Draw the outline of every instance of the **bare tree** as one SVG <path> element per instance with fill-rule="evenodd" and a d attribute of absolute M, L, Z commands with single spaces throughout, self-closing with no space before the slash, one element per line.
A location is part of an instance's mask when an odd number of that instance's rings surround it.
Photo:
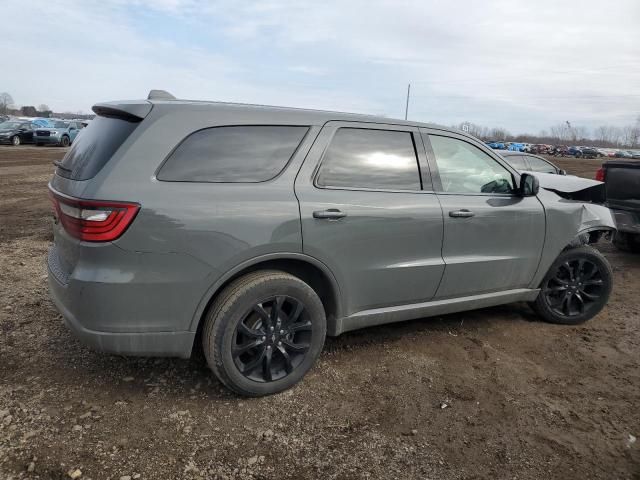
<path fill-rule="evenodd" d="M 9 93 L 5 92 L 1 92 L 3 93 L 0 93 L 0 113 L 6 114 L 10 106 L 13 105 L 14 101 L 12 97 Z"/>
<path fill-rule="evenodd" d="M 638 146 L 640 138 L 640 127 L 638 122 L 634 125 L 629 125 L 622 128 L 621 142 L 623 146 L 634 148 L 634 147 Z"/>

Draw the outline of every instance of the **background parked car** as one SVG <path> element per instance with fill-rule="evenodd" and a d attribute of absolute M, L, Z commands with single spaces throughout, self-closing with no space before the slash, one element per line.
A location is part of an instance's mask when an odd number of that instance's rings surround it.
<path fill-rule="evenodd" d="M 622 150 L 620 150 L 615 153 L 615 157 L 618 158 L 633 158 L 633 156 L 630 152 Z"/>
<path fill-rule="evenodd" d="M 521 172 L 526 171 L 540 173 L 548 173 L 562 175 L 566 175 L 566 172 L 544 158 L 523 152 L 511 151 L 504 151 L 499 154 L 512 166 L 517 170 Z"/>
<path fill-rule="evenodd" d="M 42 127 L 37 129 L 33 138 L 37 146 L 41 146 L 46 144 L 66 147 L 70 145 L 76 137 L 82 127 L 82 125 L 76 122 L 54 121 L 51 127 Z"/>
<path fill-rule="evenodd" d="M 33 143 L 34 131 L 34 127 L 31 122 L 19 121 L 6 121 L 0 124 L 0 143 L 5 144 L 10 144 L 16 146 L 26 143 Z"/>
<path fill-rule="evenodd" d="M 581 150 L 581 156 L 582 158 L 593 159 L 597 158 L 601 156 L 602 156 L 598 150 L 592 147 L 582 147 Z"/>
<path fill-rule="evenodd" d="M 485 142 L 486 145 L 493 149 L 504 150 L 506 149 L 504 142 L 496 141 L 489 141 Z"/>

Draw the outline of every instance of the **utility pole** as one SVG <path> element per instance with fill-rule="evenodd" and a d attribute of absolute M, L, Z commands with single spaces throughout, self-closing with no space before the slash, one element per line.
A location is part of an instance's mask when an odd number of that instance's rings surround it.
<path fill-rule="evenodd" d="M 408 84 L 406 100 L 405 115 L 405 120 L 407 120 L 408 114 L 409 101 L 410 95 L 410 91 L 411 85 L 410 83 Z"/>

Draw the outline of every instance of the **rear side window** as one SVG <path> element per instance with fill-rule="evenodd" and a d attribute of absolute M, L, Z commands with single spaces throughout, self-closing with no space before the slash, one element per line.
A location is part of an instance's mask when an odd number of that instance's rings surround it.
<path fill-rule="evenodd" d="M 86 180 L 95 176 L 104 166 L 136 127 L 138 123 L 115 118 L 97 116 L 75 139 L 71 148 L 58 166 L 55 174 L 74 180 Z"/>
<path fill-rule="evenodd" d="M 158 172 L 157 179 L 164 181 L 202 182 L 222 183 L 233 182 L 263 182 L 276 177 L 287 165 L 309 128 L 298 126 L 229 126 L 209 128 L 195 132 L 180 143 Z"/>
<path fill-rule="evenodd" d="M 385 189 L 394 190 L 421 190 L 421 185 L 417 157 L 411 132 L 352 128 L 339 128 L 334 136 L 325 154 L 319 169 L 316 181 L 317 186 L 352 188 Z"/>

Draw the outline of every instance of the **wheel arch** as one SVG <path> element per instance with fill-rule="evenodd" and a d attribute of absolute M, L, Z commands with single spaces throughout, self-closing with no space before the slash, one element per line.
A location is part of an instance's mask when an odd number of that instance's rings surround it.
<path fill-rule="evenodd" d="M 326 265 L 313 257 L 299 253 L 280 253 L 265 255 L 253 258 L 238 265 L 221 276 L 207 291 L 197 308 L 191 323 L 190 331 L 197 331 L 196 340 L 202 328 L 203 320 L 212 304 L 223 289 L 232 281 L 248 273 L 260 270 L 281 270 L 297 277 L 304 281 L 318 294 L 326 312 L 327 322 L 327 335 L 335 335 L 336 331 L 337 320 L 340 316 L 342 311 L 340 289 L 335 277 Z"/>

